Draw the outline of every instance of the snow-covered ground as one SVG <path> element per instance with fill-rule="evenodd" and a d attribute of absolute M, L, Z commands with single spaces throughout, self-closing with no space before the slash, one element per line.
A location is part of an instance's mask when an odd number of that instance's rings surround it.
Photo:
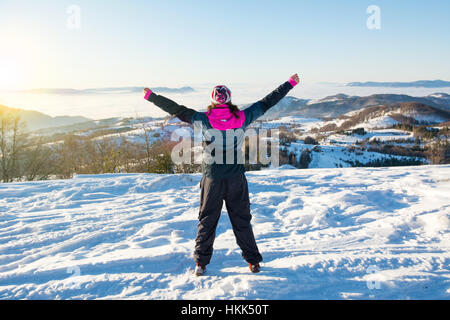
<path fill-rule="evenodd" d="M 370 141 L 374 140 L 378 140 L 383 142 L 387 142 L 399 140 L 406 140 L 414 142 L 414 134 L 411 132 L 395 129 L 380 129 L 378 130 L 370 130 L 363 135 L 352 134 L 348 135 L 336 133 L 331 134 L 326 137 L 322 142 L 322 144 L 335 145 L 351 145 L 362 141 L 367 139 Z"/>
<path fill-rule="evenodd" d="M 269 170 L 248 173 L 254 231 L 264 260 L 261 274 L 251 274 L 237 247 L 228 217 L 223 216 L 219 223 L 213 258 L 204 277 L 193 277 L 192 254 L 196 232 L 199 198 L 200 174 L 182 175 L 129 174 L 79 176 L 73 179 L 22 183 L 0 184 L 0 298 L 7 299 L 313 299 L 450 299 L 450 165 L 439 166 L 289 170 Z"/>
<path fill-rule="evenodd" d="M 286 126 L 290 127 L 294 126 L 298 126 L 304 131 L 308 131 L 315 126 L 319 126 L 323 125 L 323 121 L 319 119 L 291 116 L 286 116 L 276 119 L 263 121 L 253 126 L 257 126 L 261 128 L 268 129 L 272 129 L 277 128 L 280 126 Z"/>
<path fill-rule="evenodd" d="M 300 159 L 303 150 L 307 149 L 311 151 L 311 161 L 308 166 L 308 168 L 329 168 L 350 167 L 357 161 L 362 164 L 365 164 L 379 160 L 381 161 L 391 159 L 395 159 L 401 161 L 415 160 L 422 163 L 426 163 L 424 158 L 384 154 L 378 152 L 356 149 L 352 151 L 345 146 L 337 146 L 332 144 L 316 146 L 305 144 L 302 142 L 293 142 L 285 148 L 288 153 L 293 153 L 297 159 Z"/>

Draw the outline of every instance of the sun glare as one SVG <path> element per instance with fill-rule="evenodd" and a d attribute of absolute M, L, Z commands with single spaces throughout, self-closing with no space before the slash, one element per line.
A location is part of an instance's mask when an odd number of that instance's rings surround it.
<path fill-rule="evenodd" d="M 0 58 L 0 89 L 16 89 L 20 84 L 22 77 L 22 72 L 21 68 L 17 62 L 13 60 Z"/>

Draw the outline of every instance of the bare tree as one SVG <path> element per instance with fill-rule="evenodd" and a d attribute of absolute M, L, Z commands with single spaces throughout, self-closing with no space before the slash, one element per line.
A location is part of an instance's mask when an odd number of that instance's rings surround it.
<path fill-rule="evenodd" d="M 49 179 L 50 176 L 57 173 L 57 157 L 56 153 L 54 149 L 51 145 L 45 145 L 44 138 L 40 136 L 35 138 L 31 140 L 29 146 L 26 151 L 24 159 L 24 175 L 27 181 Z"/>
<path fill-rule="evenodd" d="M 19 114 L 15 112 L 2 112 L 0 115 L 0 154 L 1 180 L 4 182 L 10 182 L 21 178 L 22 173 L 22 169 L 20 165 L 20 157 L 23 153 L 27 145 L 27 140 L 28 136 L 25 130 L 25 126 L 21 119 Z"/>
<path fill-rule="evenodd" d="M 57 155 L 57 174 L 60 178 L 67 179 L 72 177 L 74 173 L 78 173 L 81 169 L 81 164 L 80 153 L 86 151 L 85 146 L 81 143 L 81 138 L 73 134 L 67 134 L 64 138 L 62 142 L 58 143 L 55 147 Z"/>

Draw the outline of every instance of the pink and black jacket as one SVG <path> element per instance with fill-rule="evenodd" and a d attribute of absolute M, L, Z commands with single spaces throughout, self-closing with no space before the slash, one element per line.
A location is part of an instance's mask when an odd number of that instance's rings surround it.
<path fill-rule="evenodd" d="M 297 83 L 292 79 L 288 80 L 268 95 L 261 100 L 251 105 L 246 109 L 238 111 L 238 119 L 233 115 L 226 104 L 222 105 L 217 105 L 208 112 L 199 112 L 178 104 L 167 98 L 150 91 L 147 92 L 145 99 L 153 103 L 163 110 L 185 122 L 190 123 L 201 128 L 206 145 L 213 143 L 217 135 L 211 136 L 211 131 L 220 132 L 224 142 L 220 145 L 224 147 L 223 153 L 225 158 L 227 144 L 225 142 L 228 131 L 233 130 L 236 138 L 232 145 L 234 156 L 238 152 L 237 150 L 241 144 L 244 138 L 243 133 L 248 126 L 281 100 Z M 203 161 L 203 172 L 204 176 L 215 179 L 228 178 L 245 172 L 244 164 L 237 162 L 236 155 L 233 163 L 230 163 L 224 160 L 222 163 L 212 163 Z"/>

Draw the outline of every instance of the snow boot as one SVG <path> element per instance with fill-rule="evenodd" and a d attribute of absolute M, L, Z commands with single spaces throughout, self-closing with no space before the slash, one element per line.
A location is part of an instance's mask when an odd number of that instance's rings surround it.
<path fill-rule="evenodd" d="M 206 266 L 204 266 L 200 264 L 197 261 L 194 273 L 197 276 L 201 276 L 205 274 L 206 272 Z"/>
<path fill-rule="evenodd" d="M 249 267 L 252 273 L 256 273 L 260 272 L 260 267 L 259 263 L 255 264 L 253 264 L 249 263 Z"/>

